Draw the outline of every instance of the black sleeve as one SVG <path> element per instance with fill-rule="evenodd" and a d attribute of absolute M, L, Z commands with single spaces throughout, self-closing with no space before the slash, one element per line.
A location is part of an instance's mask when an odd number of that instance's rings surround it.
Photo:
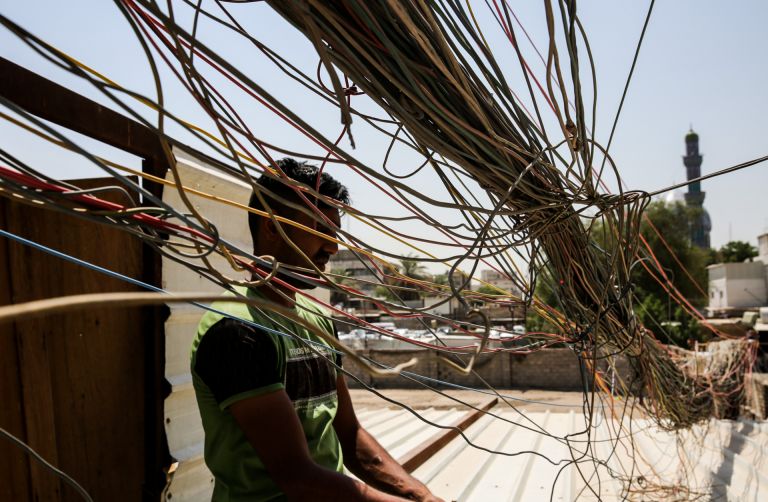
<path fill-rule="evenodd" d="M 213 325 L 203 337 L 197 349 L 194 371 L 211 390 L 219 406 L 228 399 L 239 394 L 266 387 L 283 382 L 278 367 L 278 356 L 274 341 L 266 332 L 229 318 L 225 318 Z"/>

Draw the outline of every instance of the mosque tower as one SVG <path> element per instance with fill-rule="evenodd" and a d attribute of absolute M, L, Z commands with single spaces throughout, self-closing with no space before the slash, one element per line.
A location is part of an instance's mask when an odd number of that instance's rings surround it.
<path fill-rule="evenodd" d="M 693 244 L 701 248 L 708 249 L 710 245 L 711 220 L 707 211 L 703 208 L 703 204 L 706 193 L 701 191 L 701 181 L 696 181 L 688 184 L 688 191 L 685 195 L 685 200 L 688 207 L 697 209 L 690 231 L 690 237 Z M 686 168 L 687 180 L 695 179 L 701 176 L 701 170 L 702 156 L 699 152 L 699 136 L 691 129 L 685 137 L 686 149 L 686 155 L 682 158 Z"/>

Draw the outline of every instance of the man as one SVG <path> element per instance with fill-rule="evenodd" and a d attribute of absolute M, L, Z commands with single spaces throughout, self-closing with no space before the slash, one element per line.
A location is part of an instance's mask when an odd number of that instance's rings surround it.
<path fill-rule="evenodd" d="M 205 460 L 215 477 L 213 501 L 298 500 L 339 500 L 382 501 L 413 500 L 438 501 L 424 485 L 406 473 L 358 423 L 343 376 L 330 361 L 340 362 L 323 340 L 302 326 L 269 310 L 221 301 L 212 307 L 240 320 L 210 311 L 201 320 L 191 356 L 193 382 L 205 432 Z M 273 255 L 283 270 L 296 267 L 324 269 L 331 255 L 339 251 L 336 243 L 324 237 L 250 213 L 248 218 L 256 256 Z M 306 195 L 327 220 L 311 217 L 316 208 L 308 206 L 294 190 L 276 178 L 264 175 L 257 182 L 264 189 L 261 193 L 274 213 L 333 237 L 341 219 L 338 209 Z M 303 319 L 335 337 L 332 323 L 318 305 L 273 280 L 270 284 L 236 290 L 240 294 L 271 301 L 291 309 Z M 285 158 L 277 163 L 284 173 L 299 184 L 315 188 L 319 169 Z M 348 190 L 325 173 L 320 176 L 319 193 L 348 205 Z M 297 278 L 278 273 L 278 277 L 296 288 L 307 289 L 313 287 Z M 249 206 L 261 210 L 265 209 L 254 192 Z M 342 475 L 343 464 L 363 482 Z M 288 240 L 282 238 L 280 227 Z"/>

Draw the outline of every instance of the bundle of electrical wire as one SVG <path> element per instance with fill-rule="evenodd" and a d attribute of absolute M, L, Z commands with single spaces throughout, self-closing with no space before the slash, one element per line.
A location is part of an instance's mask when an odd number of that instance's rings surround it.
<path fill-rule="evenodd" d="M 742 397 L 744 378 L 754 359 L 754 344 L 731 343 L 711 360 L 661 344 L 635 317 L 631 272 L 642 265 L 693 315 L 699 314 L 676 290 L 638 232 L 649 194 L 623 191 L 619 173 L 605 147 L 593 140 L 597 82 L 587 38 L 572 1 L 543 1 L 549 44 L 541 59 L 547 79 L 537 79 L 519 46 L 514 13 L 505 1 L 485 3 L 507 38 L 524 84 L 516 89 L 484 35 L 470 5 L 456 1 L 271 1 L 267 3 L 307 37 L 319 57 L 316 79 L 300 70 L 249 32 L 230 9 L 233 2 L 215 1 L 219 14 L 192 0 L 162 4 L 148 0 L 115 0 L 147 56 L 156 85 L 156 99 L 127 90 L 1 16 L 1 23 L 45 58 L 91 84 L 118 108 L 156 134 L 168 160 L 168 180 L 97 157 L 3 97 L 0 102 L 22 121 L 3 113 L 1 117 L 85 158 L 114 178 L 115 185 L 90 191 L 47 176 L 25 164 L 4 148 L 0 149 L 0 195 L 118 227 L 137 236 L 163 255 L 222 287 L 255 282 L 281 291 L 292 287 L 283 274 L 369 303 L 393 318 L 413 320 L 435 335 L 432 342 L 409 339 L 331 304 L 325 305 L 343 326 L 364 328 L 439 353 L 456 367 L 470 372 L 475 354 L 503 352 L 525 354 L 559 343 L 573 349 L 583 374 L 585 431 L 556 438 L 570 447 L 573 458 L 555 461 L 537 452 L 493 451 L 503 455 L 536 454 L 554 464 L 604 463 L 594 449 L 594 417 L 611 415 L 619 423 L 609 443 L 633 450 L 633 430 L 622 422 L 640 403 L 661 428 L 677 431 L 716 416 L 728 416 Z M 189 197 L 202 197 L 246 211 L 256 210 L 186 185 L 176 169 L 172 149 L 187 149 L 186 141 L 205 151 L 208 165 L 279 201 L 253 181 L 267 174 L 295 190 L 307 204 L 297 208 L 317 222 L 314 229 L 274 214 L 267 203 L 259 215 L 313 232 L 329 224 L 309 201 L 322 197 L 315 186 L 297 184 L 282 174 L 275 156 L 290 155 L 327 167 L 347 169 L 402 210 L 373 212 L 323 199 L 359 222 L 419 253 L 405 255 L 342 228 L 332 228 L 335 243 L 350 250 L 375 280 L 280 264 L 271 258 L 255 256 L 225 239 Z M 201 18 L 228 31 L 271 61 L 273 67 L 340 112 L 341 134 L 329 138 L 228 60 L 226 52 L 209 47 L 198 28 Z M 459 300 L 469 311 L 476 302 L 498 307 L 525 306 L 547 320 L 552 330 L 521 335 L 502 330 L 500 344 L 448 347 L 435 331 L 433 321 L 480 339 L 489 335 L 489 324 L 450 318 L 404 301 L 408 294 L 436 296 L 441 303 Z M 260 138 L 239 108 L 228 101 L 233 88 L 283 120 L 315 150 L 293 151 Z M 158 61 L 162 61 L 215 126 L 213 133 L 186 121 L 165 102 Z M 356 129 L 365 124 L 390 142 L 381 165 L 372 166 L 341 146 L 345 137 L 353 146 Z M 481 262 L 509 279 L 519 292 L 471 290 L 470 283 Z M 391 263 L 399 259 L 450 267 L 444 282 L 407 274 Z M 388 168 L 390 152 L 400 146 L 423 160 L 413 171 L 401 175 Z M 428 169 L 447 198 L 415 188 L 409 178 Z M 187 210 L 172 207 L 147 188 L 152 183 L 177 191 Z M 544 435 L 552 434 L 521 412 L 515 424 Z M 371 371 L 394 374 L 400 371 L 363 358 L 348 351 Z M 625 381 L 614 367 L 619 357 L 626 357 L 635 370 Z M 543 303 L 535 297 L 537 281 L 551 289 L 556 302 Z M 354 107 L 352 98 L 362 94 L 378 106 L 376 113 Z M 440 393 L 425 377 L 404 373 L 410 382 Z M 103 190 L 120 191 L 123 205 L 98 197 Z M 631 468 L 610 475 L 624 479 L 628 491 L 635 482 Z M 415 222 L 430 228 L 433 234 L 405 230 L 400 224 Z M 443 256 L 421 250 L 420 245 L 439 245 L 448 250 Z M 440 210 L 460 215 L 459 223 L 443 221 Z M 515 405 L 489 384 L 483 391 Z M 614 178 L 617 194 L 607 192 L 606 179 Z M 170 135 L 170 128 L 187 134 L 183 142 Z M 375 285 L 387 290 L 388 298 L 371 292 Z M 657 489 L 649 479 L 645 491 Z M 607 370 L 617 381 L 607 383 Z M 140 184 L 126 174 L 144 178 Z M 244 282 L 243 271 L 254 277 Z"/>
<path fill-rule="evenodd" d="M 607 193 L 599 188 L 609 173 L 620 176 L 606 150 L 595 142 L 583 95 L 578 45 L 586 46 L 594 86 L 594 71 L 586 38 L 572 2 L 544 2 L 550 41 L 546 57 L 547 81 L 539 83 L 520 52 L 506 3 L 495 6 L 498 20 L 518 58 L 529 94 L 539 93 L 557 121 L 557 141 L 548 136 L 538 100 L 532 99 L 532 114 L 509 85 L 472 12 L 457 2 L 268 2 L 311 41 L 331 82 L 330 88 L 317 81 L 311 90 L 338 104 L 344 131 L 335 142 L 317 131 L 197 37 L 183 28 L 172 10 L 146 0 L 127 0 L 117 3 L 147 50 L 153 46 L 218 127 L 218 138 L 189 125 L 165 108 L 159 83 L 157 101 L 118 88 L 51 50 L 49 55 L 107 93 L 123 94 L 151 105 L 158 114 L 158 124 L 151 124 L 138 113 L 132 116 L 155 130 L 170 154 L 171 141 L 164 129 L 166 121 L 182 126 L 219 156 L 215 166 L 255 187 L 254 175 L 266 173 L 284 182 L 308 198 L 321 197 L 312 186 L 298 186 L 283 177 L 269 150 L 292 153 L 261 141 L 199 68 L 213 68 L 258 101 L 264 102 L 328 152 L 310 160 L 347 166 L 375 186 L 384 185 L 416 218 L 437 229 L 458 252 L 448 256 L 416 259 L 450 263 L 447 285 L 405 276 L 381 258 L 399 257 L 339 228 L 340 244 L 351 248 L 395 298 L 407 291 L 427 291 L 444 299 L 479 300 L 489 303 L 531 305 L 559 329 L 557 333 L 530 333 L 523 348 L 485 350 L 525 352 L 564 342 L 594 371 L 598 362 L 623 353 L 635 366 L 641 382 L 619 382 L 626 395 L 641 389 L 649 397 L 651 415 L 666 429 L 683 428 L 712 416 L 720 380 L 686 372 L 635 318 L 630 272 L 639 262 L 638 224 L 648 197 L 638 192 Z M 221 253 L 235 270 L 255 264 L 254 272 L 266 282 L 274 280 L 274 264 L 219 239 L 215 228 L 183 196 L 190 191 L 176 175 L 174 184 L 189 208 L 187 215 L 174 211 L 100 159 L 91 159 L 152 205 L 128 203 L 124 208 L 73 208 L 73 196 L 93 204 L 93 198 L 17 164 L 5 180 L 7 190 L 31 201 L 122 226 L 150 243 L 159 251 L 225 287 L 237 282 L 211 264 L 208 256 Z M 453 199 L 438 201 L 391 173 L 373 169 L 338 145 L 345 134 L 352 140 L 354 117 L 384 131 L 384 124 L 397 128 L 391 139 L 419 152 Z M 522 296 L 482 294 L 469 289 L 470 274 L 458 273 L 463 262 L 488 262 L 518 284 Z M 355 286 L 341 284 L 335 274 L 306 269 L 320 277 L 319 284 L 350 296 L 370 300 L 386 312 L 398 311 L 421 320 L 448 320 L 394 300 L 370 297 Z M 427 242 L 423 237 L 398 233 L 396 217 L 368 214 L 347 206 L 339 208 L 409 242 Z M 310 80 L 261 44 L 229 15 L 225 25 L 310 85 Z M 386 120 L 365 115 L 351 106 L 349 97 L 362 91 L 387 114 Z M 552 284 L 559 305 L 545 306 L 533 298 L 536 279 L 545 276 Z M 460 212 L 466 223 L 456 226 L 443 225 L 428 208 L 446 208 Z M 506 256 L 512 250 L 527 260 L 529 271 L 521 274 Z M 484 190 L 483 202 L 461 183 L 463 178 Z M 211 16 L 196 3 L 184 2 L 199 16 Z M 435 344 L 423 344 L 444 352 L 468 352 Z M 728 370 L 728 386 L 744 372 Z M 567 52 L 562 54 L 556 41 L 559 29 Z M 328 224 L 316 213 L 303 209 L 321 224 Z M 595 167 L 602 155 L 610 169 Z M 357 319 L 347 319 L 350 324 L 370 326 Z M 21 171 L 43 183 L 19 177 Z M 15 27 L 21 37 L 34 38 Z M 592 229 L 600 227 L 600 240 Z"/>
<path fill-rule="evenodd" d="M 559 2 L 559 13 L 545 1 L 546 14 L 551 40 L 547 64 L 548 102 L 557 116 L 563 140 L 554 145 L 543 133 L 544 127 L 529 119 L 518 104 L 468 14 L 458 2 L 277 2 L 269 3 L 309 38 L 332 76 L 337 69 L 398 120 L 424 151 L 438 152 L 458 166 L 489 193 L 494 208 L 475 212 L 481 226 L 476 242 L 484 242 L 493 226 L 509 228 L 518 238 L 509 245 L 531 244 L 533 258 L 543 265 L 554 279 L 565 320 L 561 326 L 580 356 L 595 360 L 617 353 L 627 354 L 638 366 L 660 424 L 671 429 L 685 427 L 711 416 L 712 401 L 708 384 L 687 378 L 659 343 L 640 327 L 633 313 L 629 272 L 637 254 L 639 217 L 647 199 L 638 193 L 600 194 L 597 184 L 604 173 L 594 170 L 596 143 L 590 139 L 580 84 L 577 39 L 584 36 L 575 13 L 575 2 Z M 586 207 L 593 208 L 609 234 L 608 247 L 601 250 L 594 242 L 580 215 Z M 565 61 L 555 46 L 555 23 L 561 23 L 568 50 Z M 337 88 L 343 120 L 350 122 L 349 113 Z M 570 80 L 562 76 L 561 66 L 570 68 Z M 576 113 L 572 117 L 568 106 L 572 102 Z"/>

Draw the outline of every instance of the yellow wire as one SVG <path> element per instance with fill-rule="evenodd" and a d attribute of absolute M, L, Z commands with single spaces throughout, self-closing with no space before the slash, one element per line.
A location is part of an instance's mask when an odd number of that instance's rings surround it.
<path fill-rule="evenodd" d="M 92 68 L 66 53 L 55 47 L 50 47 L 62 57 L 89 73 L 95 76 L 104 82 L 118 89 L 124 90 L 124 87 Z M 202 134 L 211 140 L 226 148 L 228 146 L 223 140 L 206 130 L 194 124 L 180 118 L 176 118 L 181 124 Z M 239 150 L 234 150 L 235 154 L 239 157 L 251 162 L 264 169 L 272 170 L 272 168 L 263 164 L 256 159 Z M 149 99 L 137 96 L 129 95 L 141 103 L 155 111 L 160 111 L 157 105 Z"/>
<path fill-rule="evenodd" d="M 466 4 L 474 25 L 477 32 L 480 36 L 487 50 L 490 52 L 490 47 L 485 38 L 481 29 L 477 22 L 472 8 L 469 0 L 466 0 Z"/>
<path fill-rule="evenodd" d="M 277 220 L 338 244 L 362 254 L 374 260 L 383 261 L 368 251 L 346 243 L 298 223 L 280 216 L 276 216 Z M 347 213 L 353 218 L 415 251 L 434 259 L 439 259 L 433 254 L 428 252 L 390 232 L 376 224 L 352 213 Z M 52 45 L 52 49 L 62 57 L 111 86 L 121 90 L 125 88 L 110 78 Z M 257 210 L 236 202 L 184 186 L 182 186 L 186 191 L 205 198 L 243 209 L 261 216 L 268 217 L 267 213 Z M 169 186 L 176 187 L 175 183 L 115 163 L 103 158 L 98 159 L 106 164 L 146 179 Z M 59 146 L 69 149 L 67 145 L 0 112 L 0 116 L 13 123 Z M 182 119 L 177 118 L 181 124 L 200 133 L 221 146 L 227 147 L 226 143 L 215 135 L 196 125 Z M 507 298 L 520 299 L 495 285 L 479 279 L 473 278 L 476 282 L 490 287 L 501 293 L 497 296 Z M 265 166 L 256 159 L 242 152 L 235 150 L 235 154 L 239 157 L 252 162 L 262 168 L 271 170 L 270 166 Z M 131 95 L 136 100 L 154 110 L 158 111 L 157 104 L 145 98 Z M 518 266 L 511 260 L 516 270 L 520 274 Z M 448 262 L 442 261 L 443 265 L 450 266 Z M 470 8 L 470 12 L 474 20 L 474 15 Z M 483 43 L 487 44 L 483 37 Z"/>
<path fill-rule="evenodd" d="M 367 250 L 339 240 L 288 218 L 276 215 L 274 216 L 278 221 L 310 233 L 316 236 L 330 241 L 366 256 L 373 260 L 390 264 Z M 206 199 L 248 211 L 263 217 L 269 217 L 268 213 L 228 199 L 182 185 L 182 188 L 188 192 Z M 177 187 L 174 182 L 122 165 L 101 157 L 96 157 L 99 161 L 133 175 L 170 187 Z M 0 111 L 0 117 L 51 143 L 71 151 L 71 147 L 64 142 L 50 136 Z M 372 223 L 354 214 L 348 214 L 352 217 L 382 233 L 391 237 L 411 248 L 433 258 L 433 255 L 396 236 Z M 541 307 L 539 299 L 535 298 L 534 309 L 542 317 L 550 321 L 554 321 L 549 312 Z M 473 279 L 480 283 L 495 288 L 503 293 L 500 297 L 519 299 L 494 285 L 480 279 Z M 445 290 L 448 286 L 437 285 Z M 448 262 L 442 261 L 444 265 L 449 266 Z M 561 314 L 558 318 L 563 319 Z"/>

